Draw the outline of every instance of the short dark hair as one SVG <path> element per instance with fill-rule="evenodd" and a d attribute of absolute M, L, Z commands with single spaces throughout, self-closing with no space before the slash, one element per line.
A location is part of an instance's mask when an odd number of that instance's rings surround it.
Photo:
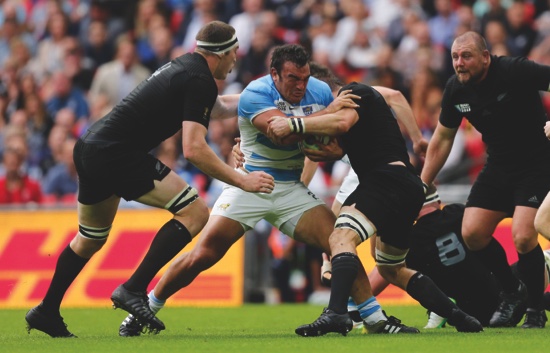
<path fill-rule="evenodd" d="M 222 43 L 227 41 L 231 39 L 235 33 L 235 29 L 230 25 L 221 21 L 212 21 L 202 27 L 197 34 L 195 39 L 198 41 L 210 42 L 211 43 Z"/>
<path fill-rule="evenodd" d="M 274 49 L 271 59 L 270 67 L 273 68 L 280 74 L 282 68 L 285 62 L 289 62 L 293 63 L 300 68 L 308 64 L 310 59 L 310 55 L 303 46 L 295 44 L 284 44 L 286 45 L 279 46 Z"/>
<path fill-rule="evenodd" d="M 321 64 L 312 61 L 310 64 L 310 70 L 311 76 L 324 82 L 328 84 L 332 92 L 333 91 L 337 90 L 344 85 L 342 81 L 335 75 L 334 75 L 332 71 L 325 66 Z"/>

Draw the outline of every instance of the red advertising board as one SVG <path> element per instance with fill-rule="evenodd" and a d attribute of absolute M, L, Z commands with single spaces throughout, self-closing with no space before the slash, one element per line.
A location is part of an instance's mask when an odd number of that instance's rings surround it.
<path fill-rule="evenodd" d="M 76 233 L 78 225 L 76 211 L 54 210 L 39 210 L 41 211 L 0 212 L 0 308 L 27 308 L 37 304 L 45 294 L 55 268 L 57 258 Z M 149 245 L 156 232 L 170 217 L 165 210 L 121 210 L 117 216 L 107 243 L 88 263 L 81 274 L 69 289 L 64 299 L 64 307 L 78 307 L 111 306 L 110 295 L 116 286 L 125 281 L 131 274 L 147 251 Z M 242 240 L 235 244 L 221 261 L 210 269 L 204 272 L 189 286 L 180 291 L 171 298 L 167 304 L 177 306 L 236 306 L 243 303 L 244 244 Z M 510 264 L 518 259 L 511 237 L 511 220 L 505 220 L 498 227 L 495 236 L 505 246 Z M 390 285 L 378 298 L 383 303 L 417 303 L 403 291 Z M 368 272 L 374 265 L 368 244 L 363 244 L 359 249 L 359 254 Z M 166 268 L 163 268 L 150 286 L 154 286 Z M 539 236 L 542 247 L 547 248 L 549 243 Z M 194 245 L 193 241 L 182 251 L 189 251 Z"/>

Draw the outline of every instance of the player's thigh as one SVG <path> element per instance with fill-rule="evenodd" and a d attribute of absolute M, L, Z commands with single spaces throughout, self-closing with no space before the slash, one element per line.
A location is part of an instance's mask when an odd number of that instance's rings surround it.
<path fill-rule="evenodd" d="M 319 247 L 325 250 L 329 249 L 329 238 L 334 229 L 335 217 L 331 210 L 330 211 L 326 205 L 319 205 L 310 209 L 303 213 L 298 222 L 295 229 L 294 236 L 295 239 L 311 245 Z"/>
<path fill-rule="evenodd" d="M 203 228 L 208 219 L 209 211 L 205 201 L 198 196 L 198 191 L 174 172 L 170 171 L 165 177 L 160 180 L 154 180 L 154 188 L 136 200 L 141 203 L 151 206 L 167 210 L 173 214 L 175 218 L 185 226 L 193 237 Z"/>
<path fill-rule="evenodd" d="M 239 240 L 243 236 L 244 232 L 243 226 L 238 222 L 227 217 L 216 215 L 212 215 L 209 219 L 206 225 L 199 236 L 196 246 L 193 248 L 192 253 L 193 257 L 204 257 L 216 261 L 223 257 L 233 244 Z"/>
<path fill-rule="evenodd" d="M 119 205 L 120 197 L 113 195 L 106 199 L 97 203 L 90 205 L 83 204 L 79 202 L 78 205 L 78 221 L 80 225 L 97 228 L 103 228 L 111 226 L 113 222 Z"/>
<path fill-rule="evenodd" d="M 543 236 L 550 241 L 550 193 L 548 193 L 538 210 L 535 219 L 535 226 L 537 231 Z"/>
<path fill-rule="evenodd" d="M 462 225 L 462 231 L 463 237 L 468 246 L 476 240 L 487 240 L 491 238 L 497 226 L 503 219 L 507 217 L 507 213 L 502 211 L 497 211 L 476 207 L 466 207 L 464 213 Z"/>

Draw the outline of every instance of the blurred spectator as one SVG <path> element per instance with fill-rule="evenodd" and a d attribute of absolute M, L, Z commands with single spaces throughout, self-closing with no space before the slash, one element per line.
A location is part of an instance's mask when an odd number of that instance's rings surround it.
<path fill-rule="evenodd" d="M 78 88 L 74 87 L 69 76 L 63 71 L 63 70 L 59 70 L 54 72 L 51 78 L 51 85 L 52 89 L 51 96 L 46 102 L 46 108 L 49 114 L 55 117 L 60 109 L 67 108 L 72 109 L 78 120 L 82 119 L 87 120 L 90 114 L 88 103 L 83 91 Z"/>
<path fill-rule="evenodd" d="M 399 12 L 399 16 L 396 17 L 390 22 L 386 32 L 386 40 L 393 49 L 397 48 L 405 35 L 410 33 L 412 29 L 412 25 L 418 21 L 426 19 L 426 15 L 423 10 L 415 0 L 400 0 L 401 9 Z"/>
<path fill-rule="evenodd" d="M 128 7 L 135 1 L 125 0 L 112 1 L 96 0 L 89 0 L 87 1 L 79 1 L 80 4 L 87 2 L 88 11 L 84 15 L 80 22 L 79 35 L 79 39 L 84 47 L 96 40 L 97 30 L 97 24 L 100 23 L 105 31 L 105 41 L 112 47 L 119 36 L 123 34 L 129 29 L 123 16 L 117 13 L 117 9 L 122 7 L 128 13 Z M 112 55 L 107 59 L 107 61 L 112 60 Z M 91 45 L 96 47 L 97 43 Z M 100 65 L 105 62 L 95 64 Z M 93 31 L 94 34 L 88 33 Z"/>
<path fill-rule="evenodd" d="M 54 117 L 54 125 L 59 126 L 66 130 L 69 136 L 76 138 L 80 136 L 80 131 L 77 117 L 74 111 L 70 108 L 63 108 L 58 111 Z"/>
<path fill-rule="evenodd" d="M 531 24 L 526 12 L 526 4 L 522 1 L 514 1 L 507 10 L 506 15 L 506 27 L 509 39 L 508 46 L 511 56 L 527 56 L 531 50 L 534 44 L 537 35 Z"/>
<path fill-rule="evenodd" d="M 508 35 L 505 26 L 502 22 L 495 20 L 491 20 L 486 23 L 485 30 L 483 34 L 487 44 L 488 50 L 492 52 L 493 47 L 496 46 L 503 45 L 508 46 Z"/>
<path fill-rule="evenodd" d="M 33 205 L 42 203 L 42 192 L 39 182 L 29 177 L 23 167 L 26 160 L 28 151 L 26 140 L 24 134 L 14 134 L 5 137 L 4 148 L 2 159 L 4 168 L 4 175 L 0 177 L 0 204 L 4 205 L 8 204 L 13 205 Z"/>
<path fill-rule="evenodd" d="M 264 0 L 241 0 L 241 6 L 242 12 L 236 14 L 230 19 L 229 24 L 235 28 L 237 37 L 239 40 L 239 44 L 238 55 L 242 57 L 248 53 L 252 44 L 253 37 L 255 33 L 260 12 L 264 9 Z"/>
<path fill-rule="evenodd" d="M 92 67 L 94 71 L 101 65 L 106 63 L 112 60 L 115 52 L 113 42 L 109 40 L 108 35 L 107 28 L 104 22 L 98 21 L 92 21 L 87 31 L 87 36 L 83 46 L 84 56 L 92 61 Z"/>
<path fill-rule="evenodd" d="M 45 198 L 53 198 L 58 201 L 69 201 L 73 200 L 78 188 L 77 175 L 73 159 L 73 151 L 76 140 L 72 138 L 68 138 L 61 144 L 60 153 L 57 157 L 59 158 L 54 166 L 50 168 L 45 176 L 42 180 L 42 188 Z"/>
<path fill-rule="evenodd" d="M 151 36 L 157 29 L 166 28 L 169 30 L 168 18 L 162 13 L 160 11 L 157 6 L 160 3 L 155 0 L 143 0 L 139 2 L 136 22 L 136 26 L 133 33 L 133 37 L 135 41 L 139 59 L 143 63 L 148 61 L 155 57 L 154 49 L 152 47 L 152 41 Z"/>
<path fill-rule="evenodd" d="M 109 99 L 108 106 L 106 109 L 111 109 L 126 96 L 142 81 L 149 77 L 151 73 L 148 69 L 139 63 L 134 43 L 127 37 L 121 37 L 117 44 L 117 54 L 114 60 L 100 66 L 95 74 L 89 94 L 92 100 L 99 94 L 103 95 Z"/>
<path fill-rule="evenodd" d="M 15 54 L 12 47 L 12 43 L 16 40 L 27 47 L 29 54 L 34 52 L 36 49 L 36 42 L 30 34 L 24 31 L 22 24 L 17 22 L 15 15 L 11 15 L 5 14 L 9 16 L 5 18 L 0 28 L 0 66 L 4 65 L 4 64 L 9 57 Z M 21 63 L 20 66 L 24 66 L 28 62 L 28 57 L 27 60 Z"/>
<path fill-rule="evenodd" d="M 186 14 L 178 30 L 176 38 L 177 43 L 181 45 L 186 52 L 190 52 L 194 50 L 195 46 L 195 36 L 199 29 L 205 24 L 211 21 L 218 19 L 217 4 L 217 0 L 193 0 L 192 7 L 186 9 Z"/>
<path fill-rule="evenodd" d="M 253 80 L 268 73 L 268 65 L 267 61 L 275 44 L 270 31 L 261 26 L 256 29 L 253 35 L 250 49 L 238 63 L 239 64 L 236 80 L 240 85 L 241 90 L 249 84 Z"/>
<path fill-rule="evenodd" d="M 336 31 L 337 21 L 335 17 L 326 15 L 322 19 L 320 24 L 315 28 L 315 32 L 311 33 L 314 29 L 310 27 L 310 36 L 312 39 L 311 45 L 312 49 L 312 60 L 322 65 L 329 67 L 331 66 L 330 59 L 332 48 L 332 42 Z"/>
<path fill-rule="evenodd" d="M 444 71 L 445 56 L 446 54 L 444 46 L 434 46 L 431 41 L 429 25 L 425 22 L 419 20 L 414 23 L 411 28 L 411 32 L 404 37 L 395 52 L 393 57 L 392 64 L 393 68 L 402 74 L 407 86 L 411 85 L 414 76 L 421 66 L 427 66 L 439 75 Z M 448 78 L 446 77 L 443 82 Z"/>
<path fill-rule="evenodd" d="M 60 125 L 54 125 L 51 129 L 48 138 L 47 143 L 48 147 L 47 152 L 48 153 L 43 162 L 46 172 L 51 168 L 56 165 L 57 161 L 62 160 L 62 147 L 65 140 L 72 137 L 70 133 L 66 128 Z"/>
<path fill-rule="evenodd" d="M 7 18 L 12 18 L 18 23 L 24 23 L 26 20 L 26 12 L 24 7 L 21 1 L 15 0 L 0 0 L 0 26 L 3 25 Z"/>
<path fill-rule="evenodd" d="M 24 111 L 26 112 L 28 119 L 28 128 L 29 134 L 28 138 L 29 150 L 29 162 L 30 164 L 39 166 L 43 176 L 48 167 L 44 162 L 49 154 L 47 142 L 49 134 L 53 124 L 53 120 L 47 113 L 44 104 L 36 93 L 30 93 L 25 97 Z"/>
<path fill-rule="evenodd" d="M 509 1 L 497 0 L 477 0 L 473 6 L 473 10 L 477 17 L 480 18 L 481 26 L 481 33 L 484 33 L 487 23 L 494 20 L 500 22 L 504 24 L 506 21 L 506 8 L 504 5 L 505 3 L 509 5 Z"/>
<path fill-rule="evenodd" d="M 450 50 L 452 43 L 454 39 L 459 20 L 457 13 L 453 9 L 451 0 L 435 0 L 436 15 L 428 20 L 429 30 L 430 28 L 430 34 L 433 45 L 440 46 Z"/>
<path fill-rule="evenodd" d="M 88 58 L 84 57 L 82 48 L 76 37 L 66 37 L 64 44 L 64 71 L 71 80 L 72 86 L 80 90 L 86 94 L 90 88 L 94 73 L 93 62 Z"/>
<path fill-rule="evenodd" d="M 65 52 L 64 41 L 68 36 L 68 19 L 64 13 L 54 12 L 48 19 L 47 32 L 48 36 L 39 42 L 38 47 L 37 55 L 33 60 L 33 69 L 39 80 L 55 71 L 63 68 L 63 59 Z"/>
<path fill-rule="evenodd" d="M 344 17 L 338 21 L 336 31 L 333 37 L 331 54 L 329 59 L 332 66 L 338 76 L 344 77 L 350 74 L 346 59 L 346 54 L 352 44 L 359 29 L 369 27 L 369 16 L 367 8 L 362 0 L 340 0 L 340 7 L 343 13 Z"/>
<path fill-rule="evenodd" d="M 171 60 L 171 54 L 174 43 L 171 31 L 168 27 L 160 27 L 153 30 L 150 34 L 149 39 L 150 43 L 149 43 L 153 53 L 153 56 L 148 60 L 142 62 L 144 66 L 148 68 L 152 72 L 156 71 L 159 68 Z"/>

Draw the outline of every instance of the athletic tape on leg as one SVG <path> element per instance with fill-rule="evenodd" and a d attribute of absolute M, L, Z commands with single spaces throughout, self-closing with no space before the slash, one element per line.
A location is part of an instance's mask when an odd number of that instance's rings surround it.
<path fill-rule="evenodd" d="M 165 207 L 165 208 L 173 214 L 177 214 L 177 212 L 184 208 L 193 202 L 199 197 L 196 189 L 189 186 L 183 190 L 171 200 Z"/>
<path fill-rule="evenodd" d="M 392 266 L 399 265 L 405 263 L 405 259 L 408 252 L 408 251 L 401 255 L 393 255 L 387 254 L 379 250 L 380 249 L 375 249 L 375 258 L 377 265 L 383 265 Z"/>
<path fill-rule="evenodd" d="M 85 226 L 79 224 L 79 230 L 78 235 L 82 237 L 94 240 L 103 240 L 107 238 L 110 232 L 112 226 L 104 227 L 101 228 Z"/>
<path fill-rule="evenodd" d="M 358 213 L 341 213 L 338 217 L 335 223 L 335 228 L 345 228 L 350 229 L 356 232 L 359 236 L 362 242 L 366 241 L 369 237 L 376 233 L 376 230 L 366 218 L 362 215 Z"/>

